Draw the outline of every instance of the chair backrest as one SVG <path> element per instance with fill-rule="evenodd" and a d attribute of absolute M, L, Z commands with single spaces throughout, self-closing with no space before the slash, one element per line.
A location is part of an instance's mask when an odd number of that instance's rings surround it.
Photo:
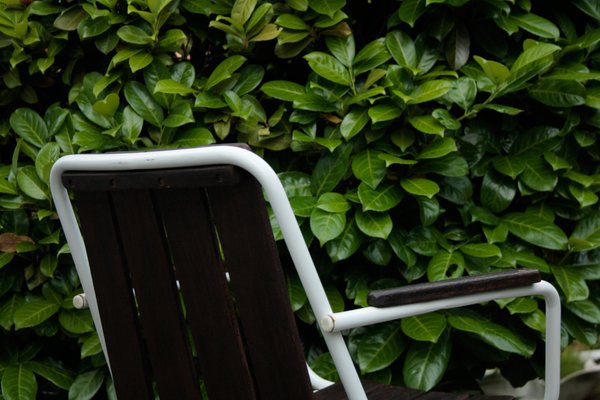
<path fill-rule="evenodd" d="M 209 400 L 228 399 L 310 399 L 312 394 L 300 343 L 260 186 L 254 178 L 242 169 L 230 165 L 151 170 L 105 171 L 67 171 L 62 174 L 62 183 L 72 194 L 88 258 L 111 370 L 119 399 L 151 399 L 156 389 L 161 399 L 201 399 L 200 377 L 204 381 Z"/>

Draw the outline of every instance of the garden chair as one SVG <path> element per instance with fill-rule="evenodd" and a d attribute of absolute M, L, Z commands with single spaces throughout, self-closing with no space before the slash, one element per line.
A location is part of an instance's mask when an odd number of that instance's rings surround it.
<path fill-rule="evenodd" d="M 559 362 L 560 301 L 554 288 L 539 278 L 537 272 L 514 270 L 501 274 L 411 286 L 372 293 L 369 307 L 337 313 L 333 313 L 283 188 L 274 171 L 261 158 L 240 146 L 211 146 L 190 149 L 145 152 L 64 156 L 55 163 L 51 175 L 52 193 L 108 363 L 119 399 L 152 399 L 156 390 L 162 400 L 201 399 L 200 375 L 210 400 L 361 399 L 506 399 L 502 397 L 430 393 L 370 383 L 361 383 L 341 333 L 348 329 L 443 309 L 488 301 L 495 298 L 540 295 L 546 299 L 546 400 L 558 398 Z M 342 382 L 336 385 L 317 376 L 305 362 L 265 205 L 262 189 L 267 196 Z"/>

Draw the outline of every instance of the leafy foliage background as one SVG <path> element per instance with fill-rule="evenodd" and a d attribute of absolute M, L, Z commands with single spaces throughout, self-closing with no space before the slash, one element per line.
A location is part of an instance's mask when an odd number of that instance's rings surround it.
<path fill-rule="evenodd" d="M 81 290 L 50 199 L 47 182 L 50 166 L 60 156 L 68 153 L 190 146 L 239 141 L 248 143 L 278 170 L 336 309 L 364 306 L 368 290 L 427 280 L 431 281 L 515 267 L 537 268 L 560 290 L 564 304 L 563 345 L 575 339 L 593 347 L 597 343 L 600 318 L 600 213 L 598 209 L 600 101 L 599 42 L 600 0 L 377 0 L 284 0 L 277 2 L 250 0 L 0 0 L 0 10 L 0 282 L 0 367 L 2 396 L 7 399 L 115 397 L 89 313 L 72 309 L 71 298 Z M 516 385 L 542 373 L 544 312 L 535 298 L 493 302 L 466 310 L 445 311 L 348 332 L 348 341 L 361 372 L 372 379 L 422 388 L 473 388 L 486 368 L 498 367 Z M 335 378 L 331 360 L 314 330 L 314 317 L 290 268 L 289 288 L 311 366 L 325 377 Z"/>

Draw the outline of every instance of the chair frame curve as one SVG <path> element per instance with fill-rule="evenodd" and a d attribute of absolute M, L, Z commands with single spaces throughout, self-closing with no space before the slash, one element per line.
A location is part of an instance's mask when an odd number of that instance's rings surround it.
<path fill-rule="evenodd" d="M 349 400 L 367 400 L 366 395 L 342 335 L 343 330 L 426 313 L 437 310 L 470 305 L 501 298 L 528 296 L 543 296 L 546 304 L 546 347 L 545 400 L 557 400 L 559 395 L 560 373 L 560 300 L 556 290 L 549 282 L 542 281 L 529 286 L 460 296 L 452 298 L 384 308 L 370 307 L 336 313 L 332 309 L 284 189 L 276 173 L 261 157 L 243 148 L 219 145 L 185 149 L 103 154 L 68 155 L 59 159 L 51 169 L 50 186 L 60 220 L 71 251 L 92 316 L 105 354 L 106 346 L 85 246 L 68 193 L 62 182 L 63 173 L 69 171 L 119 171 L 193 167 L 226 164 L 237 166 L 254 176 L 263 188 L 279 224 L 284 240 L 315 315 Z M 316 389 L 322 389 L 334 383 L 320 377 L 307 366 L 312 385 Z"/>

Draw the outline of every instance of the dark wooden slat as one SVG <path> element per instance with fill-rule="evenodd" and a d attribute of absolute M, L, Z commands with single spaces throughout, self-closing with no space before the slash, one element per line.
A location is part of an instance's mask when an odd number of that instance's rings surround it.
<path fill-rule="evenodd" d="M 137 314 L 131 293 L 131 287 L 128 281 L 128 274 L 122 258 L 122 251 L 114 223 L 109 199 L 106 193 L 76 192 L 74 202 L 78 212 L 82 233 L 84 237 L 105 337 L 116 393 L 121 399 L 153 399 L 151 384 L 151 376 L 137 322 Z"/>
<path fill-rule="evenodd" d="M 448 298 L 468 294 L 481 293 L 490 291 L 530 285 L 541 280 L 540 271 L 528 269 L 511 270 L 433 282 L 414 284 L 396 288 L 377 290 L 370 293 L 367 298 L 367 303 L 372 306 L 379 307 L 386 307 Z"/>
<path fill-rule="evenodd" d="M 301 344 L 291 309 L 287 289 L 266 211 L 261 189 L 253 178 L 245 173 L 239 185 L 232 187 L 216 187 L 207 189 L 211 207 L 224 253 L 226 266 L 230 272 L 231 282 L 239 310 L 243 329 L 243 335 L 247 344 L 259 396 L 260 400 L 305 400 L 313 397 L 301 348 Z"/>
<path fill-rule="evenodd" d="M 252 380 L 225 277 L 225 270 L 218 253 L 218 247 L 214 237 L 214 228 L 210 220 L 203 193 L 198 189 L 180 190 L 158 190 L 155 194 L 159 202 L 176 271 L 186 305 L 188 320 L 192 330 L 207 392 L 211 400 L 252 400 L 256 399 Z"/>
<path fill-rule="evenodd" d="M 456 393 L 427 392 L 396 386 L 392 386 L 375 383 L 368 381 L 362 381 L 366 393 L 369 400 L 514 400 L 513 396 L 495 396 L 473 395 Z M 347 396 L 341 384 L 337 384 L 321 390 L 315 393 L 314 400 L 347 400 Z"/>
<path fill-rule="evenodd" d="M 158 390 L 161 400 L 201 399 L 201 394 L 188 340 L 188 333 L 181 314 L 180 301 L 169 258 L 165 250 L 162 226 L 158 224 L 151 196 L 149 191 L 118 191 L 112 192 L 115 213 L 119 225 L 120 235 L 140 311 L 141 324 Z"/>
<path fill-rule="evenodd" d="M 81 191 L 90 190 L 94 191 L 101 190 L 111 191 L 137 189 L 159 189 L 215 186 L 236 184 L 240 178 L 232 165 L 222 166 L 197 167 L 178 169 L 148 170 L 120 171 L 116 173 L 111 171 L 93 172 L 67 172 L 63 174 L 62 181 L 66 188 Z"/>

